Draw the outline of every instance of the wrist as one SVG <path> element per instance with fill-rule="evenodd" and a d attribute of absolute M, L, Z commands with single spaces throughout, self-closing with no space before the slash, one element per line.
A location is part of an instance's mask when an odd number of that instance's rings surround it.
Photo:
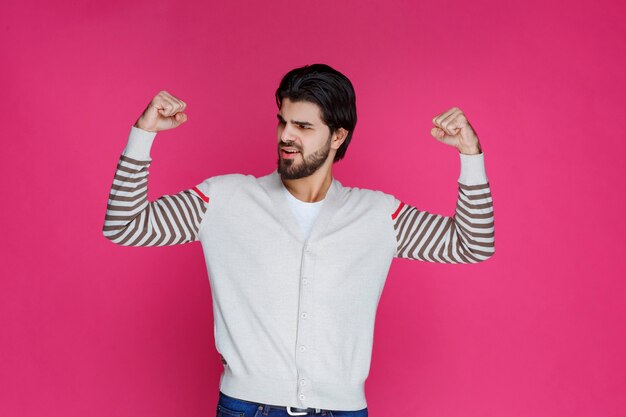
<path fill-rule="evenodd" d="M 146 126 L 142 123 L 141 123 L 139 119 L 138 119 L 133 126 L 137 128 L 141 129 L 147 132 L 156 133 L 156 131 L 151 130 Z"/>
<path fill-rule="evenodd" d="M 474 146 L 466 148 L 459 148 L 459 152 L 466 155 L 474 155 L 481 154 L 482 150 L 479 143 Z"/>

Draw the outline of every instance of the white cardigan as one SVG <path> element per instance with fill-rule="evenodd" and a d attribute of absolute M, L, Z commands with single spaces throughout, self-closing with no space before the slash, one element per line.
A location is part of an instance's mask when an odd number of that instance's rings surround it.
<path fill-rule="evenodd" d="M 216 349 L 223 357 L 224 370 L 220 378 L 220 390 L 230 396 L 254 402 L 295 407 L 311 407 L 335 410 L 358 410 L 367 407 L 364 386 L 370 367 L 376 311 L 391 262 L 396 257 L 443 263 L 470 263 L 485 261 L 495 253 L 492 200 L 482 155 L 460 155 L 459 197 L 454 218 L 417 209 L 381 191 L 345 187 L 334 178 L 309 237 L 305 240 L 288 203 L 280 176 L 276 171 L 258 178 L 251 175 L 231 174 L 212 177 L 189 189 L 149 202 L 147 198 L 148 168 L 151 162 L 149 151 L 156 134 L 132 127 L 128 143 L 121 156 L 111 190 L 103 230 L 104 235 L 117 244 L 132 246 L 158 246 L 200 241 L 204 252 L 212 295 Z"/>

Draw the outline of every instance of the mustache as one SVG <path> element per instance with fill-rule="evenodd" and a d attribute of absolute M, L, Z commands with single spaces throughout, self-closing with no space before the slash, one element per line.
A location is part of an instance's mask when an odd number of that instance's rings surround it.
<path fill-rule="evenodd" d="M 279 148 L 284 147 L 291 147 L 296 149 L 301 152 L 301 148 L 293 142 L 283 142 L 282 140 L 279 144 Z"/>

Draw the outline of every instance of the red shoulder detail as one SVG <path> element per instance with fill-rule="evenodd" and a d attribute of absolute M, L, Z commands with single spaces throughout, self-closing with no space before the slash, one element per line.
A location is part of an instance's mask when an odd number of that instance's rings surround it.
<path fill-rule="evenodd" d="M 391 215 L 391 216 L 394 221 L 405 204 L 404 202 L 400 202 L 399 206 L 398 207 L 395 212 Z"/>
<path fill-rule="evenodd" d="M 191 189 L 206 202 L 208 203 L 210 198 L 203 193 L 195 186 Z"/>

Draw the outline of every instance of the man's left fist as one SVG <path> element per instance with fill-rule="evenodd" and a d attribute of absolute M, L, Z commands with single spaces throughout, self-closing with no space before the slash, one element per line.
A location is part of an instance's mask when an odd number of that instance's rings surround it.
<path fill-rule="evenodd" d="M 432 119 L 432 121 L 436 127 L 431 129 L 431 135 L 435 138 L 444 143 L 456 147 L 462 154 L 478 154 L 482 152 L 478 138 L 474 130 L 460 108 L 454 107 Z"/>

